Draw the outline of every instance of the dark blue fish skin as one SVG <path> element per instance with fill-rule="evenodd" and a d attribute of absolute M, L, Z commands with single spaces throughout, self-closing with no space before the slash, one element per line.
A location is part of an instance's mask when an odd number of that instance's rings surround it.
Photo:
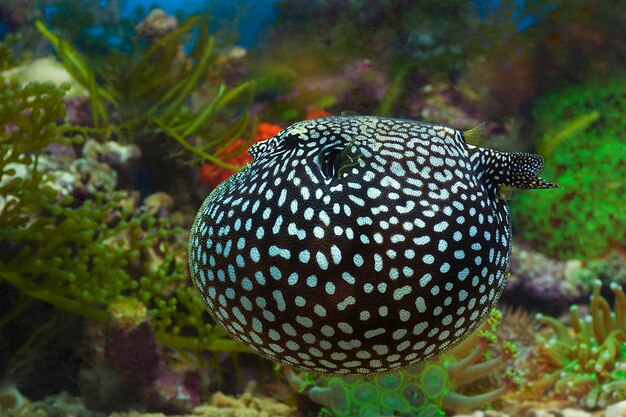
<path fill-rule="evenodd" d="M 511 246 L 511 231 L 507 202 L 497 197 L 498 187 L 551 188 L 556 186 L 535 176 L 542 166 L 541 157 L 529 154 L 500 152 L 467 145 L 461 131 L 414 121 L 366 116 L 337 116 L 296 123 L 274 137 L 250 147 L 253 163 L 221 184 L 205 199 L 191 230 L 189 257 L 191 274 L 212 316 L 236 339 L 269 358 L 302 370 L 339 375 L 383 373 L 397 370 L 445 352 L 475 330 L 495 304 L 505 284 Z"/>

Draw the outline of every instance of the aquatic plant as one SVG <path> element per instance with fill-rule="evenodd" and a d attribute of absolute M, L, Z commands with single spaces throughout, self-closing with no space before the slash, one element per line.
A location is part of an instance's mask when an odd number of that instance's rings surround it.
<path fill-rule="evenodd" d="M 347 378 L 323 376 L 318 377 L 314 374 L 308 373 L 303 377 L 287 367 L 282 368 L 291 387 L 324 407 L 319 415 L 342 417 L 377 417 L 382 415 L 423 416 L 445 416 L 444 410 L 455 411 L 475 409 L 497 400 L 507 393 L 520 386 L 521 382 L 514 372 L 509 371 L 500 373 L 500 377 L 496 378 L 496 373 L 513 360 L 518 355 L 516 346 L 507 341 L 499 340 L 495 333 L 502 316 L 500 312 L 494 309 L 481 329 L 468 338 L 452 351 L 435 360 L 407 368 L 402 371 L 369 378 L 353 376 Z M 494 387 L 486 389 L 484 385 L 479 389 L 477 384 L 488 379 L 487 386 Z M 464 393 L 474 385 L 473 394 Z"/>
<path fill-rule="evenodd" d="M 126 18 L 122 13 L 124 5 L 118 0 L 102 2 L 94 2 L 87 0 L 54 0 L 49 2 L 45 15 L 39 16 L 39 20 L 45 16 L 46 22 L 64 37 L 84 50 L 89 51 L 91 55 L 103 54 L 116 47 L 124 47 L 131 43 L 135 25 L 139 20 L 137 12 Z"/>
<path fill-rule="evenodd" d="M 179 177 L 183 162 L 209 161 L 221 167 L 236 171 L 238 167 L 226 163 L 216 155 L 238 137 L 242 136 L 249 124 L 247 109 L 254 95 L 255 84 L 252 80 L 243 82 L 231 88 L 214 76 L 220 56 L 220 50 L 225 48 L 216 37 L 209 34 L 208 24 L 198 16 L 193 16 L 160 37 L 147 39 L 137 36 L 130 51 L 114 51 L 96 60 L 88 58 L 70 43 L 51 31 L 41 22 L 37 22 L 37 28 L 52 45 L 70 74 L 88 91 L 93 125 L 90 134 L 136 144 L 142 149 L 143 160 L 151 181 L 161 181 L 160 188 L 174 188 L 170 182 Z M 188 55 L 183 50 L 194 33 L 193 47 Z"/>
<path fill-rule="evenodd" d="M 517 204 L 512 207 L 513 218 L 525 238 L 533 243 L 540 250 L 554 257 L 562 259 L 599 257 L 607 254 L 612 250 L 623 251 L 626 232 L 626 212 L 623 208 L 623 203 L 626 199 L 626 184 L 623 179 L 626 157 L 623 151 L 626 144 L 624 136 L 626 107 L 626 80 L 623 76 L 604 81 L 592 81 L 550 94 L 542 99 L 534 108 L 534 116 L 537 122 L 537 129 L 545 135 L 538 146 L 545 151 L 545 175 L 560 185 L 562 189 L 549 194 L 525 193 L 519 196 Z"/>
<path fill-rule="evenodd" d="M 4 71 L 6 69 L 17 65 L 18 61 L 13 51 L 13 46 L 21 37 L 15 34 L 8 34 L 0 44 L 0 71 Z"/>
<path fill-rule="evenodd" d="M 549 368 L 541 378 L 529 384 L 530 390 L 537 395 L 549 395 L 556 398 L 569 399 L 588 409 L 603 408 L 612 403 L 626 399 L 626 295 L 623 287 L 616 284 L 609 285 L 615 299 L 612 311 L 608 302 L 600 293 L 602 285 L 598 279 L 593 285 L 588 314 L 582 316 L 580 307 L 575 305 L 570 308 L 570 327 L 553 317 L 538 315 L 537 320 L 550 328 L 551 335 L 538 337 L 539 355 L 548 362 Z"/>
<path fill-rule="evenodd" d="M 61 195 L 55 185 L 55 176 L 43 172 L 44 150 L 54 143 L 68 145 L 79 143 L 81 138 L 75 136 L 75 127 L 58 124 L 66 117 L 63 102 L 64 88 L 48 84 L 33 83 L 23 86 L 0 79 L 0 284 L 13 286 L 24 294 L 96 321 L 107 321 L 106 308 L 111 302 L 124 296 L 136 298 L 146 305 L 152 318 L 157 338 L 164 344 L 178 348 L 239 351 L 245 349 L 226 337 L 220 326 L 213 326 L 204 313 L 204 306 L 187 282 L 185 259 L 186 245 L 180 238 L 182 230 L 172 226 L 166 218 L 160 218 L 133 206 L 127 192 L 117 191 Z"/>

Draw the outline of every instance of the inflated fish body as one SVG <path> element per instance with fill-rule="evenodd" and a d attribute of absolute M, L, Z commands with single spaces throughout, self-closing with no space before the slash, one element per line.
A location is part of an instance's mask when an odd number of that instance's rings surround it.
<path fill-rule="evenodd" d="M 542 157 L 521 153 L 507 153 L 470 146 L 459 130 L 412 121 L 365 116 L 335 116 L 296 123 L 270 139 L 252 146 L 249 151 L 254 160 L 247 168 L 229 178 L 210 194 L 199 211 L 191 232 L 189 253 L 191 274 L 212 316 L 227 329 L 233 337 L 269 358 L 300 369 L 329 374 L 368 374 L 394 371 L 444 352 L 471 333 L 494 306 L 504 286 L 511 245 L 511 233 L 507 202 L 498 196 L 501 187 L 552 188 L 556 186 L 535 176 L 542 166 Z"/>

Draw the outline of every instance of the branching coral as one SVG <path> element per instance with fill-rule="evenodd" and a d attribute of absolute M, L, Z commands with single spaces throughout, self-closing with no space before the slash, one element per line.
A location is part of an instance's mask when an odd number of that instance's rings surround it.
<path fill-rule="evenodd" d="M 353 377 L 344 378 L 322 376 L 318 378 L 311 374 L 304 379 L 292 370 L 284 367 L 285 374 L 290 385 L 299 392 L 304 393 L 313 401 L 326 407 L 335 417 L 377 417 L 382 415 L 423 416 L 444 416 L 443 410 L 467 410 L 476 408 L 496 400 L 519 385 L 519 379 L 511 372 L 505 372 L 499 382 L 500 386 L 488 391 L 473 395 L 464 394 L 462 389 L 492 375 L 517 355 L 516 347 L 509 342 L 498 340 L 494 333 L 501 318 L 501 312 L 494 310 L 481 329 L 468 338 L 450 353 L 444 355 L 437 360 L 418 365 L 399 372 L 371 378 Z"/>
<path fill-rule="evenodd" d="M 571 324 L 569 328 L 553 317 L 538 315 L 537 320 L 551 328 L 553 334 L 550 338 L 539 337 L 539 354 L 547 360 L 551 370 L 540 379 L 531 384 L 531 389 L 537 394 L 548 393 L 555 397 L 569 399 L 588 409 L 603 408 L 609 404 L 626 398 L 626 295 L 623 288 L 616 284 L 610 285 L 615 298 L 614 306 L 612 311 L 608 302 L 600 293 L 602 285 L 600 281 L 596 281 L 593 286 L 588 315 L 581 316 L 579 306 L 573 305 L 570 310 Z"/>

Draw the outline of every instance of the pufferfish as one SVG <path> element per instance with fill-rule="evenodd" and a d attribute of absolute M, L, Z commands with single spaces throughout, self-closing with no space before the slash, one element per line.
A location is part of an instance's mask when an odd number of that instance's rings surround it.
<path fill-rule="evenodd" d="M 473 332 L 493 308 L 505 283 L 511 248 L 511 227 L 507 203 L 499 190 L 511 188 L 553 188 L 557 186 L 536 176 L 544 163 L 540 156 L 524 153 L 508 153 L 469 145 L 463 132 L 451 128 L 408 120 L 353 115 L 326 117 L 297 123 L 248 149 L 254 161 L 214 189 L 201 206 L 191 229 L 189 252 L 190 272 L 211 315 L 236 339 L 267 358 L 302 370 L 335 375 L 364 375 L 396 371 L 447 351 Z"/>

